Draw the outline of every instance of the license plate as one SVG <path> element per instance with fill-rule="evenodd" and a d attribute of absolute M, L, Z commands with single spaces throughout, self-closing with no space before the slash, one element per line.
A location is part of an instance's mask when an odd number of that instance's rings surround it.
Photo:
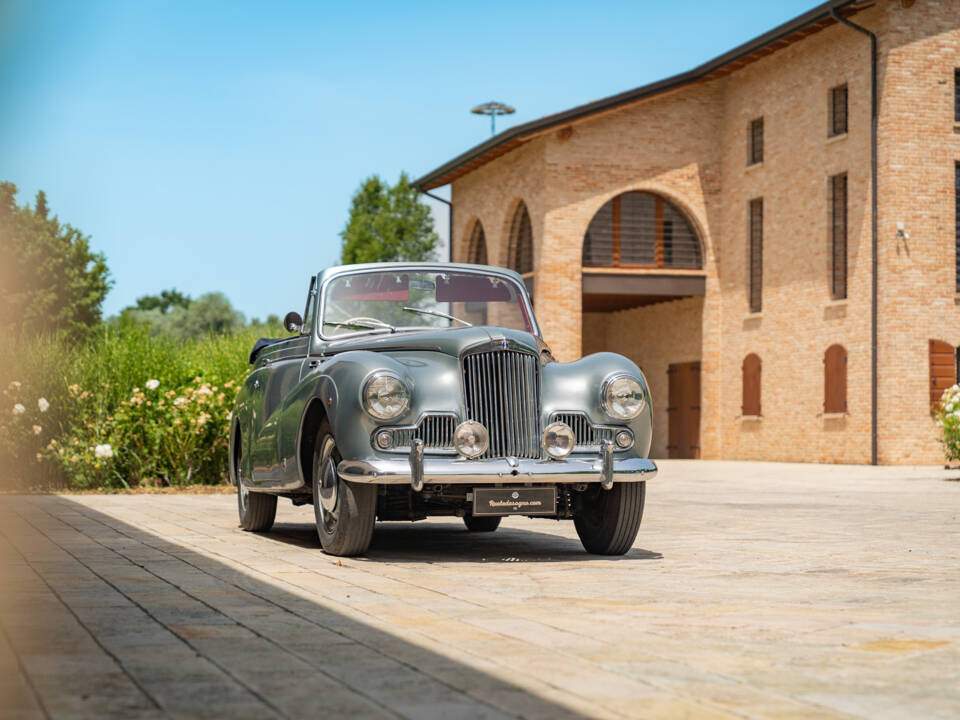
<path fill-rule="evenodd" d="M 474 488 L 473 516 L 494 515 L 498 516 L 507 515 L 553 515 L 556 511 L 557 492 L 555 488 Z"/>

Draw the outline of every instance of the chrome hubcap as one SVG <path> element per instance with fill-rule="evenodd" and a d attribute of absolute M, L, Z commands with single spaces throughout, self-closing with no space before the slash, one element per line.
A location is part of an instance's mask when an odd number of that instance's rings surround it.
<path fill-rule="evenodd" d="M 322 525 L 325 531 L 329 533 L 335 529 L 339 513 L 338 500 L 339 481 L 336 469 L 336 461 L 334 456 L 335 444 L 333 439 L 328 436 L 324 441 L 321 453 L 320 467 L 317 479 L 315 510 L 318 516 L 318 520 Z"/>

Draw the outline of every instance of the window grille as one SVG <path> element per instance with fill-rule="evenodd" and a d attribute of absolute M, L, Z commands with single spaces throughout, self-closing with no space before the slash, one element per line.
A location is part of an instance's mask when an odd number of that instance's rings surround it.
<path fill-rule="evenodd" d="M 954 89 L 955 111 L 955 122 L 960 122 L 960 68 L 955 69 L 954 78 L 955 84 Z"/>
<path fill-rule="evenodd" d="M 534 264 L 533 255 L 533 242 L 532 225 L 527 206 L 521 200 L 516 209 L 512 219 L 509 237 L 508 254 L 508 266 L 521 274 L 532 272 Z"/>
<path fill-rule="evenodd" d="M 831 234 L 832 256 L 832 298 L 836 300 L 847 298 L 847 268 L 848 264 L 847 235 L 847 174 L 843 173 L 831 177 Z"/>
<path fill-rule="evenodd" d="M 830 94 L 830 113 L 829 136 L 832 137 L 844 134 L 848 132 L 848 86 L 845 84 L 831 89 Z"/>
<path fill-rule="evenodd" d="M 592 219 L 584 237 L 582 253 L 582 265 L 597 267 L 646 267 L 653 268 L 672 267 L 698 269 L 702 267 L 701 247 L 698 236 L 689 220 L 676 206 L 660 196 L 645 192 L 631 191 L 613 198 L 602 206 Z"/>
<path fill-rule="evenodd" d="M 485 240 L 485 234 L 481 223 L 478 219 L 473 226 L 468 246 L 467 263 L 476 264 L 487 265 L 487 252 Z"/>
<path fill-rule="evenodd" d="M 750 201 L 749 206 L 749 303 L 751 312 L 760 312 L 762 308 L 763 240 L 763 198 L 758 198 Z"/>
<path fill-rule="evenodd" d="M 748 165 L 759 163 L 763 161 L 764 139 L 764 123 L 763 118 L 752 120 L 749 127 L 748 149 Z"/>

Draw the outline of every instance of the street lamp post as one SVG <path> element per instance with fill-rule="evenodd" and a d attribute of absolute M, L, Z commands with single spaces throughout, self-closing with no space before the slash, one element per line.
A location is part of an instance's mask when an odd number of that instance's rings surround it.
<path fill-rule="evenodd" d="M 495 118 L 499 115 L 506 115 L 514 113 L 515 109 L 510 106 L 499 102 L 491 101 L 472 108 L 471 112 L 480 115 L 489 115 L 491 123 L 491 136 L 495 135 Z"/>

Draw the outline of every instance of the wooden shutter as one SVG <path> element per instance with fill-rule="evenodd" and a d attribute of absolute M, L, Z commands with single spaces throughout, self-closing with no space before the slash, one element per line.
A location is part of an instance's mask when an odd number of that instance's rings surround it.
<path fill-rule="evenodd" d="M 763 198 L 757 198 L 749 202 L 749 257 L 748 261 L 749 283 L 749 306 L 751 312 L 760 312 L 762 308 L 762 279 L 763 265 L 762 254 L 763 226 Z"/>
<path fill-rule="evenodd" d="M 742 416 L 761 416 L 761 361 L 758 355 L 752 353 L 745 357 L 742 368 Z"/>
<path fill-rule="evenodd" d="M 845 413 L 847 409 L 847 352 L 841 345 L 833 345 L 827 349 L 824 359 L 825 373 L 825 381 L 824 385 L 825 391 L 824 412 L 828 414 Z"/>
<path fill-rule="evenodd" d="M 931 408 L 935 408 L 938 403 L 945 389 L 950 387 L 957 382 L 957 364 L 955 348 L 945 341 L 930 339 L 929 345 L 930 391 L 930 398 Z"/>
<path fill-rule="evenodd" d="M 832 268 L 832 296 L 834 300 L 846 299 L 847 292 L 847 174 L 843 173 L 831 177 L 831 202 Z"/>

